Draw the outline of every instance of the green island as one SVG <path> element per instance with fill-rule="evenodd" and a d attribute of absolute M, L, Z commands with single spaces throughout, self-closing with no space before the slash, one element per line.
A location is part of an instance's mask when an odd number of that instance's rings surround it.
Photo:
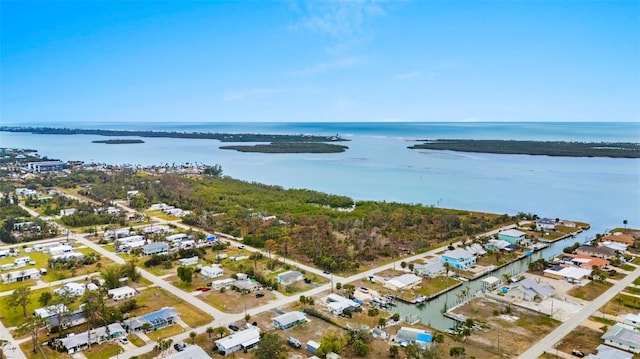
<path fill-rule="evenodd" d="M 135 139 L 117 139 L 113 140 L 95 140 L 91 142 L 93 143 L 114 144 L 135 144 L 144 143 L 144 141 L 143 140 Z"/>
<path fill-rule="evenodd" d="M 69 135 L 82 134 L 108 136 L 118 136 L 122 137 L 131 136 L 153 138 L 173 138 L 196 139 L 214 139 L 223 142 L 334 142 L 349 141 L 338 136 L 321 136 L 302 134 L 257 134 L 243 133 L 239 134 L 225 133 L 199 132 L 159 131 L 148 131 L 89 129 L 49 128 L 51 127 L 21 127 L 1 126 L 0 131 L 5 132 L 17 132 L 37 134 L 52 134 Z"/>
<path fill-rule="evenodd" d="M 448 150 L 453 151 L 504 154 L 518 154 L 575 157 L 599 157 L 622 158 L 640 158 L 640 143 L 612 142 L 577 142 L 555 141 L 527 141 L 505 140 L 482 140 L 460 139 L 438 139 L 436 140 L 421 140 L 425 142 L 407 147 L 411 149 Z"/>
<path fill-rule="evenodd" d="M 241 152 L 277 153 L 336 153 L 345 152 L 348 148 L 347 146 L 323 143 L 321 142 L 274 142 L 276 143 L 252 145 L 253 146 L 243 145 L 221 146 L 220 149 L 224 149 L 235 150 Z"/>

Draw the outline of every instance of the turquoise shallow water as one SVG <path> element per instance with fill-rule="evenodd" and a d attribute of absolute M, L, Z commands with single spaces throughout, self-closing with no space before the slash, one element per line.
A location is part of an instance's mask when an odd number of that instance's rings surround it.
<path fill-rule="evenodd" d="M 226 175 L 246 180 L 297 188 L 308 188 L 365 199 L 405 202 L 513 214 L 520 211 L 536 213 L 543 216 L 568 218 L 593 223 L 592 233 L 621 225 L 626 218 L 631 226 L 640 227 L 640 159 L 581 158 L 463 153 L 447 151 L 418 151 L 406 149 L 415 139 L 452 138 L 556 140 L 579 141 L 623 141 L 638 142 L 640 138 L 640 124 L 636 123 L 159 123 L 100 124 L 64 123 L 59 125 L 43 124 L 51 127 L 229 132 L 236 133 L 302 133 L 332 135 L 338 134 L 350 139 L 348 152 L 338 154 L 255 154 L 218 150 L 219 141 L 157 138 L 144 138 L 145 144 L 115 145 L 93 144 L 92 140 L 105 137 L 85 135 L 40 135 L 0 132 L 0 147 L 36 148 L 41 154 L 54 158 L 121 164 L 154 164 L 195 162 L 221 165 Z"/>

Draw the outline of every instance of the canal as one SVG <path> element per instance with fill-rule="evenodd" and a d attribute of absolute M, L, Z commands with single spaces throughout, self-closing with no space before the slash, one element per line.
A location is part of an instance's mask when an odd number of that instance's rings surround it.
<path fill-rule="evenodd" d="M 521 273 L 527 270 L 530 263 L 541 258 L 549 259 L 561 253 L 564 248 L 576 242 L 584 243 L 590 241 L 594 237 L 587 234 L 588 231 L 584 231 L 573 237 L 569 237 L 559 241 L 552 243 L 546 248 L 503 267 L 491 273 L 486 274 L 468 282 L 463 282 L 463 285 L 456 288 L 431 300 L 420 306 L 399 301 L 396 306 L 389 308 L 390 313 L 399 313 L 402 320 L 409 323 L 416 322 L 420 322 L 433 328 L 443 331 L 455 326 L 455 321 L 442 315 L 445 311 L 469 299 L 482 289 L 482 280 L 490 276 L 501 278 L 503 274 L 507 273 L 514 275 Z M 468 294 L 462 297 L 466 290 Z"/>

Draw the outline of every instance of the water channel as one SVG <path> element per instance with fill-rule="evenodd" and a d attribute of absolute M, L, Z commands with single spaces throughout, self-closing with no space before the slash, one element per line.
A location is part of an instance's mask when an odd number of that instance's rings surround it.
<path fill-rule="evenodd" d="M 571 245 L 576 242 L 584 243 L 590 241 L 594 236 L 588 234 L 589 230 L 576 235 L 575 237 L 569 237 L 559 241 L 552 243 L 547 247 L 528 256 L 501 268 L 491 273 L 488 273 L 468 282 L 463 282 L 463 285 L 456 288 L 429 301 L 425 304 L 420 306 L 397 301 L 397 305 L 388 309 L 392 313 L 399 313 L 404 321 L 409 323 L 418 321 L 433 328 L 443 331 L 455 326 L 455 321 L 443 315 L 443 312 L 469 299 L 482 289 L 482 280 L 490 276 L 501 278 L 503 274 L 507 273 L 514 275 L 528 270 L 528 264 L 541 258 L 549 259 L 561 253 L 564 247 Z M 470 289 L 466 298 L 458 299 L 459 293 L 464 292 L 468 286 Z"/>

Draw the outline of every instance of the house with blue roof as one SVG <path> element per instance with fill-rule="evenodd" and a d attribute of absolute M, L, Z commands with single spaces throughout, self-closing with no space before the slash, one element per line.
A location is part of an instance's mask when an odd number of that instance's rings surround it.
<path fill-rule="evenodd" d="M 498 239 L 501 240 L 509 242 L 511 244 L 518 244 L 524 241 L 525 239 L 525 233 L 517 230 L 515 229 L 509 229 L 498 233 Z"/>
<path fill-rule="evenodd" d="M 133 332 L 145 329 L 146 326 L 148 330 L 154 330 L 171 325 L 177 322 L 180 318 L 179 312 L 172 307 L 165 307 L 160 310 L 127 320 L 125 322 L 125 327 L 129 332 Z"/>
<path fill-rule="evenodd" d="M 440 258 L 440 262 L 444 265 L 448 263 L 450 267 L 465 270 L 471 265 L 476 262 L 476 258 L 474 255 L 463 249 L 456 249 L 452 250 L 449 250 L 443 253 Z"/>

